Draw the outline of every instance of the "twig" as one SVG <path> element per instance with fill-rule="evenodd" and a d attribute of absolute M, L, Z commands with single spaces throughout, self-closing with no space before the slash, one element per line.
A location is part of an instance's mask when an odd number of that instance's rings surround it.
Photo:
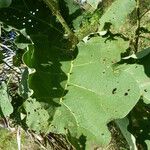
<path fill-rule="evenodd" d="M 38 135 L 35 134 L 31 132 L 27 131 L 27 133 L 30 137 L 32 142 L 34 141 L 35 142 L 43 149 L 45 150 L 49 150 L 40 142 Z"/>
<path fill-rule="evenodd" d="M 134 49 L 136 54 L 137 50 L 138 52 L 139 45 L 139 41 L 140 27 L 140 0 L 136 0 L 136 7 L 137 21 L 137 26 L 135 32 L 135 39 L 134 48 L 136 49 Z"/>
<path fill-rule="evenodd" d="M 140 17 L 140 19 L 147 13 L 150 11 L 150 8 L 146 10 Z"/>
<path fill-rule="evenodd" d="M 1 43 L 0 42 L 0 47 L 7 49 L 9 51 L 14 53 L 13 50 L 9 48 L 5 45 Z"/>
<path fill-rule="evenodd" d="M 2 33 L 2 23 L 0 23 L 0 37 Z"/>
<path fill-rule="evenodd" d="M 5 125 L 4 127 L 8 129 L 9 131 L 14 132 L 15 130 L 15 128 L 11 128 L 9 124 L 10 124 L 8 118 L 7 117 L 3 117 L 3 118 Z"/>
<path fill-rule="evenodd" d="M 20 127 L 18 127 L 17 132 L 17 140 L 18 150 L 21 150 L 21 132 Z"/>
<path fill-rule="evenodd" d="M 7 66 L 18 74 L 20 75 L 21 73 L 17 71 L 6 62 L 4 60 L 3 62 L 6 66 L 7 64 Z"/>
<path fill-rule="evenodd" d="M 65 30 L 66 34 L 67 32 L 67 37 L 70 43 L 69 42 L 68 47 L 71 51 L 74 50 L 78 42 L 78 38 L 70 28 L 67 23 L 62 16 L 60 12 L 58 7 L 57 2 L 55 2 L 52 0 L 43 0 L 52 12 L 56 17 L 61 24 Z"/>
<path fill-rule="evenodd" d="M 55 4 L 56 6 L 55 2 L 54 2 L 51 0 L 42 0 L 45 2 L 52 12 L 57 18 L 64 28 L 68 34 L 69 35 L 71 35 L 72 37 L 73 33 L 72 30 L 71 30 L 62 16 L 59 11 L 56 7 Z"/>

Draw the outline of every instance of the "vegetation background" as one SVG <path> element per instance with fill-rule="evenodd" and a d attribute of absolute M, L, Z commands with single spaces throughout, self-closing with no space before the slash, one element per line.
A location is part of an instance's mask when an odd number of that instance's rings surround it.
<path fill-rule="evenodd" d="M 150 55 L 150 0 L 129 0 L 125 1 L 117 0 L 103 0 L 102 2 L 89 0 L 85 3 L 77 2 L 73 0 L 4 0 L 0 0 L 0 76 L 1 83 L 0 96 L 0 113 L 1 117 L 0 122 L 0 150 L 40 150 L 44 149 L 69 150 L 75 149 L 80 150 L 99 149 L 110 150 L 119 150 L 123 149 L 146 150 L 150 149 L 150 107 L 149 102 L 150 98 L 149 85 L 150 69 L 149 65 Z M 84 84 L 84 78 L 87 78 L 87 86 L 92 90 L 97 90 L 96 87 L 101 85 L 106 87 L 98 90 L 107 93 L 101 98 L 116 102 L 103 103 L 103 101 L 97 102 L 98 97 L 94 97 L 91 93 L 85 93 L 72 88 L 71 83 L 79 83 Z M 88 63 L 96 63 L 92 66 L 87 66 L 87 68 L 76 69 L 71 72 L 72 61 L 76 66 L 81 65 L 84 61 Z M 81 128 L 76 133 L 76 124 L 72 115 L 73 113 L 79 122 L 79 126 L 87 127 L 88 130 Z M 123 71 L 123 76 L 118 76 L 116 83 L 113 73 L 117 73 Z M 66 106 L 71 107 L 71 113 L 64 109 L 62 100 Z M 78 100 L 77 96 L 81 97 L 83 96 L 87 103 L 79 103 L 84 99 Z M 102 131 L 99 137 L 96 133 L 100 127 Z M 107 74 L 104 78 L 98 76 L 98 73 Z M 102 111 L 96 108 L 100 103 Z M 80 106 L 87 106 L 83 112 Z M 112 68 L 112 70 L 107 72 L 107 68 Z M 117 95 L 114 100 L 111 96 Z M 91 103 L 91 99 L 94 101 L 95 105 Z M 119 79 L 120 85 L 116 86 Z M 117 96 L 118 88 L 120 93 Z M 102 62 L 94 61 L 98 59 Z M 71 77 L 71 82 L 67 79 Z M 101 46 L 101 52 L 98 51 Z M 95 74 L 90 75 L 93 71 Z M 82 117 L 78 116 L 78 112 Z"/>

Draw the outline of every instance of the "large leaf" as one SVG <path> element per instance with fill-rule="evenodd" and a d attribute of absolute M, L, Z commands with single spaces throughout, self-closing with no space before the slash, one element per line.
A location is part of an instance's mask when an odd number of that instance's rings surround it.
<path fill-rule="evenodd" d="M 115 0 L 112 4 L 104 14 L 101 18 L 100 21 L 100 25 L 101 23 L 99 30 L 100 30 L 104 27 L 105 23 L 111 23 L 114 29 L 117 30 L 124 24 L 126 20 L 128 15 L 135 9 L 136 4 L 135 0 L 125 0 L 123 1 L 119 0 Z"/>
<path fill-rule="evenodd" d="M 16 28 L 20 31 L 22 35 L 26 37 L 26 40 L 25 38 L 18 39 L 17 42 L 21 41 L 25 45 L 19 45 L 20 48 L 23 48 L 28 45 L 27 49 L 27 53 L 25 53 L 24 57 L 24 61 L 29 67 L 34 68 L 34 74 L 32 73 L 28 79 L 26 72 L 24 74 L 26 77 L 23 76 L 23 80 L 28 80 L 28 84 L 26 81 L 22 81 L 21 85 L 22 87 L 21 95 L 26 99 L 30 93 L 27 85 L 34 90 L 34 96 L 42 105 L 41 107 L 45 109 L 49 112 L 49 119 L 52 119 L 53 115 L 55 111 L 55 107 L 59 106 L 57 102 L 62 95 L 64 91 L 59 82 L 66 80 L 66 75 L 61 69 L 60 60 L 65 61 L 73 59 L 72 53 L 66 51 L 68 44 L 65 39 L 63 41 L 63 36 L 64 32 L 61 26 L 56 20 L 50 11 L 43 2 L 35 0 L 29 1 L 31 0 L 22 1 L 24 0 L 14 0 L 11 6 L 12 7 L 0 9 L 0 18 L 3 22 Z M 32 117 L 29 117 L 28 122 L 32 122 L 33 121 Z M 33 42 L 29 46 L 29 40 Z M 37 128 L 32 127 L 33 130 Z M 13 16 L 9 15 L 13 13 Z M 45 117 L 45 123 L 47 120 Z M 30 127 L 32 126 L 28 124 Z M 27 109 L 27 107 L 24 108 Z M 36 111 L 35 114 L 36 116 Z"/>
<path fill-rule="evenodd" d="M 11 104 L 10 99 L 7 92 L 7 85 L 3 83 L 2 84 L 1 86 L 0 84 L 0 115 L 4 117 L 6 117 L 10 115 L 13 111 L 13 108 Z"/>
<path fill-rule="evenodd" d="M 68 79 L 66 89 L 68 92 L 60 102 L 61 106 L 56 112 L 52 123 L 55 128 L 54 130 L 59 130 L 59 132 L 66 133 L 66 129 L 68 129 L 72 136 L 78 139 L 83 134 L 87 141 L 87 145 L 86 149 L 93 149 L 98 146 L 106 146 L 109 142 L 111 137 L 106 125 L 110 121 L 117 118 L 122 118 L 126 116 L 129 112 L 135 105 L 140 97 L 139 88 L 137 83 L 131 75 L 118 69 L 112 68 L 112 64 L 120 60 L 120 53 L 124 51 L 128 46 L 128 42 L 123 41 L 122 39 L 118 39 L 115 41 L 106 41 L 102 38 L 98 37 L 97 38 L 93 38 L 87 43 L 80 43 L 78 46 L 79 53 L 75 61 L 72 60 L 70 70 L 68 73 Z M 62 116 L 66 116 L 65 118 Z"/>

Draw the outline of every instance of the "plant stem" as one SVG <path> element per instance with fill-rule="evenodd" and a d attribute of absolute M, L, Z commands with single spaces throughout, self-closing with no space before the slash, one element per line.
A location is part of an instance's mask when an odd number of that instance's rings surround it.
<path fill-rule="evenodd" d="M 55 0 L 43 0 L 52 12 L 56 17 L 61 24 L 65 30 L 65 31 L 67 34 L 68 39 L 70 44 L 68 44 L 68 49 L 73 50 L 74 50 L 78 42 L 78 39 L 74 33 L 70 28 L 62 16 L 59 10 L 58 6 L 56 2 L 53 1 Z"/>
<path fill-rule="evenodd" d="M 66 32 L 67 32 L 69 36 L 71 35 L 72 37 L 73 33 L 72 30 L 71 30 L 62 16 L 59 11 L 57 7 L 57 4 L 52 0 L 43 0 L 47 5 L 52 12 L 57 18 L 64 28 Z"/>
<path fill-rule="evenodd" d="M 150 11 L 150 8 L 148 9 L 142 14 L 141 13 L 140 19 L 147 13 Z"/>
<path fill-rule="evenodd" d="M 140 0 L 136 0 L 136 7 L 137 21 L 137 26 L 135 32 L 135 42 L 134 46 L 135 50 L 135 54 L 138 50 L 139 46 L 139 42 L 140 28 Z"/>
<path fill-rule="evenodd" d="M 17 71 L 11 66 L 6 62 L 4 61 L 2 62 L 12 70 L 18 74 L 22 74 L 21 73 Z"/>

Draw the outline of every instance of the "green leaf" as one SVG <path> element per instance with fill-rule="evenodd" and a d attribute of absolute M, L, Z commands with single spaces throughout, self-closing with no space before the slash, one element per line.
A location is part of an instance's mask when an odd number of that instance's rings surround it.
<path fill-rule="evenodd" d="M 83 18 L 83 12 L 80 6 L 76 3 L 75 2 L 74 0 L 63 0 L 65 1 L 61 1 L 59 2 L 61 14 L 64 18 L 70 27 L 72 28 L 72 26 L 73 26 L 75 30 L 79 29 Z"/>
<path fill-rule="evenodd" d="M 123 58 L 123 59 L 127 59 L 131 58 L 136 59 L 140 59 L 146 56 L 150 53 L 150 47 L 149 47 L 147 48 L 146 48 L 140 51 L 135 54 L 133 54 L 129 56 Z"/>
<path fill-rule="evenodd" d="M 12 1 L 13 0 L 0 0 L 0 8 L 9 7 L 11 5 Z"/>
<path fill-rule="evenodd" d="M 140 90 L 140 92 L 142 96 L 145 101 L 145 103 L 149 103 L 150 101 L 150 69 L 149 64 L 150 54 L 146 56 L 141 59 L 139 59 L 137 63 L 132 64 L 128 64 L 128 62 L 125 67 L 125 71 L 129 73 L 134 79 L 135 80 L 136 80 L 139 86 Z"/>
<path fill-rule="evenodd" d="M 150 140 L 145 140 L 146 146 L 148 150 L 150 147 Z"/>
<path fill-rule="evenodd" d="M 31 89 L 29 87 L 28 81 L 29 73 L 28 68 L 25 68 L 25 69 L 22 75 L 21 81 L 19 85 L 19 91 L 20 97 L 21 95 L 24 99 L 28 99 L 33 93 Z"/>
<path fill-rule="evenodd" d="M 107 128 L 107 123 L 112 120 L 125 117 L 136 104 L 140 97 L 139 88 L 137 83 L 131 75 L 125 72 L 120 69 L 114 69 L 112 66 L 114 63 L 119 61 L 121 52 L 125 51 L 128 46 L 128 42 L 126 42 L 121 39 L 116 39 L 116 41 L 105 41 L 105 39 L 98 37 L 90 39 L 87 43 L 79 43 L 78 48 L 79 52 L 76 60 L 72 61 L 71 64 L 70 70 L 68 73 L 68 80 L 66 85 L 66 89 L 68 92 L 60 101 L 61 107 L 57 109 L 52 123 L 55 128 L 53 129 L 65 134 L 67 128 L 70 133 L 74 138 L 79 139 L 81 135 L 85 136 L 87 141 L 86 149 L 93 149 L 99 146 L 106 146 L 110 141 L 111 137 L 109 132 Z M 66 116 L 65 118 L 62 116 Z"/>
<path fill-rule="evenodd" d="M 122 119 L 115 120 L 115 122 L 118 126 L 122 134 L 126 140 L 130 148 L 130 150 L 137 150 L 137 149 L 135 141 L 135 137 L 127 130 L 128 124 L 129 126 L 129 121 L 127 117 L 126 117 Z"/>
<path fill-rule="evenodd" d="M 20 34 L 17 36 L 16 37 L 15 42 L 16 46 L 20 49 L 25 49 L 30 43 L 31 45 L 31 40 L 29 34 L 28 36 L 25 29 L 23 29 L 19 30 Z"/>
<path fill-rule="evenodd" d="M 0 115 L 6 117 L 10 115 L 13 111 L 13 108 L 11 104 L 10 99 L 7 92 L 7 85 L 4 83 L 3 82 L 0 86 Z"/>
<path fill-rule="evenodd" d="M 101 18 L 100 21 L 100 25 L 99 32 L 104 27 L 105 23 L 111 23 L 113 27 L 115 30 L 119 30 L 120 27 L 124 24 L 126 20 L 128 15 L 135 9 L 136 4 L 135 0 L 127 0 L 123 1 L 119 0 L 115 0 L 112 4 L 104 14 Z"/>
<path fill-rule="evenodd" d="M 26 124 L 28 125 L 29 129 L 39 132 L 46 132 L 46 131 L 48 127 L 48 122 L 49 116 L 47 112 L 44 108 L 42 108 L 41 104 L 34 99 L 29 98 L 29 99 L 24 102 L 23 106 L 26 112 Z"/>

